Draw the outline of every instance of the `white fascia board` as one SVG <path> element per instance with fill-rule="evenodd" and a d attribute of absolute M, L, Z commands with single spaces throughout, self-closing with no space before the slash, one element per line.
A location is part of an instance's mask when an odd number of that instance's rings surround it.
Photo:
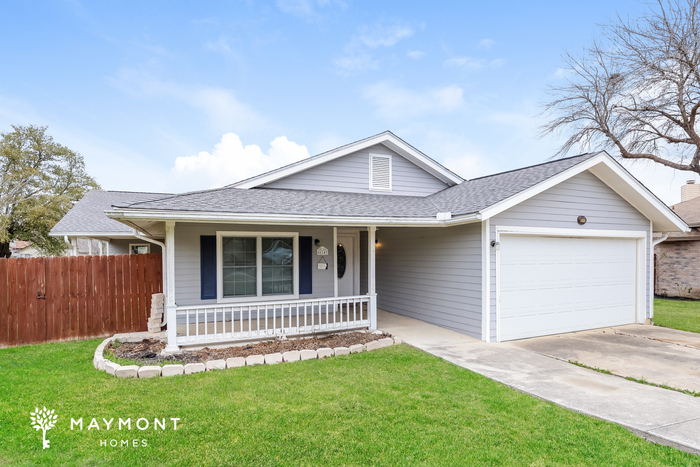
<path fill-rule="evenodd" d="M 129 232 L 91 232 L 84 231 L 80 232 L 50 232 L 48 236 L 59 237 L 69 236 L 72 237 L 106 237 L 115 238 L 119 237 L 128 238 L 132 238 L 133 234 Z"/>
<path fill-rule="evenodd" d="M 491 206 L 481 211 L 482 219 L 489 219 L 557 185 L 574 176 L 587 170 L 592 173 L 648 218 L 653 221 L 658 230 L 667 231 L 689 231 L 688 226 L 677 215 L 608 155 L 603 151 L 597 155 L 550 178 L 524 191 Z"/>
<path fill-rule="evenodd" d="M 368 226 L 366 225 L 405 227 L 444 227 L 481 221 L 481 216 L 477 213 L 460 216 L 445 220 L 439 220 L 434 217 L 407 218 L 329 216 L 270 215 L 266 214 L 245 214 L 214 212 L 164 211 L 140 210 L 113 210 L 105 212 L 107 216 L 118 221 L 128 221 L 142 220 L 187 222 L 257 224 L 307 225 L 320 226 Z"/>
<path fill-rule="evenodd" d="M 397 138 L 393 134 L 383 133 L 320 156 L 313 157 L 288 167 L 230 185 L 235 188 L 248 189 L 258 187 L 326 163 L 333 160 L 378 144 L 383 144 L 449 185 L 455 185 L 461 183 L 463 179 L 438 164 Z"/>

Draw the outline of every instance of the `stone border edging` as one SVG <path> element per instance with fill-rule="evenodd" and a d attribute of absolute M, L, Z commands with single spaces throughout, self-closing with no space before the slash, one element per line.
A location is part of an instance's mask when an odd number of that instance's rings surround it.
<path fill-rule="evenodd" d="M 232 357 L 225 360 L 210 360 L 204 363 L 172 364 L 162 366 L 146 366 L 130 365 L 122 366 L 104 358 L 104 348 L 116 338 L 111 337 L 104 340 L 97 348 L 94 354 L 93 362 L 94 368 L 122 378 L 139 378 L 164 377 L 249 366 L 264 364 L 276 364 L 284 362 L 291 362 L 357 353 L 374 350 L 402 343 L 402 339 L 388 337 L 363 344 L 356 344 L 349 347 L 323 348 L 316 350 L 295 350 L 282 353 L 275 353 L 263 355 L 253 355 L 246 357 Z"/>

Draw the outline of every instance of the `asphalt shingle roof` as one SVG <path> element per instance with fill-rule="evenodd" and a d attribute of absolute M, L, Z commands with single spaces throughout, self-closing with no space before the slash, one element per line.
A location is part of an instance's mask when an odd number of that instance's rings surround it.
<path fill-rule="evenodd" d="M 113 204 L 118 208 L 153 210 L 277 214 L 402 218 L 419 217 L 435 217 L 438 212 L 452 212 L 453 216 L 478 212 L 527 189 L 593 157 L 599 153 L 590 153 L 467 181 L 426 197 L 400 196 L 380 194 L 367 194 L 301 190 L 257 188 L 247 190 L 230 187 L 174 195 L 146 201 Z"/>
<path fill-rule="evenodd" d="M 69 211 L 51 230 L 51 235 L 59 235 L 78 232 L 111 233 L 116 232 L 131 233 L 132 229 L 122 223 L 107 217 L 103 211 L 111 209 L 113 204 L 127 204 L 162 197 L 168 195 L 163 193 L 152 193 L 94 190 L 89 192 L 72 207 Z"/>
<path fill-rule="evenodd" d="M 690 226 L 696 226 L 700 225 L 700 198 L 695 198 L 690 200 L 673 205 L 671 209 Z"/>

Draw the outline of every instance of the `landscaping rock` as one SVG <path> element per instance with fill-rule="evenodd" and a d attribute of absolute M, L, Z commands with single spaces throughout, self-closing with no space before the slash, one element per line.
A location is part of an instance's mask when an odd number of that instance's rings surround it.
<path fill-rule="evenodd" d="M 182 375 L 184 372 L 184 366 L 181 364 L 172 364 L 170 365 L 163 365 L 161 374 L 165 377 L 169 376 Z"/>
<path fill-rule="evenodd" d="M 333 349 L 335 356 L 344 355 L 349 355 L 350 353 L 350 348 L 346 347 L 335 347 L 337 348 Z"/>
<path fill-rule="evenodd" d="M 209 370 L 222 370 L 226 368 L 226 361 L 224 360 L 212 360 L 206 362 L 206 369 Z"/>
<path fill-rule="evenodd" d="M 320 348 L 317 350 L 318 358 L 320 358 L 320 359 L 332 356 L 334 355 L 334 353 L 333 349 L 327 348 Z"/>
<path fill-rule="evenodd" d="M 316 359 L 317 357 L 317 351 L 315 350 L 310 350 L 306 349 L 300 351 L 300 358 L 301 360 L 305 360 Z"/>
<path fill-rule="evenodd" d="M 189 363 L 184 366 L 184 370 L 185 374 L 190 374 L 194 373 L 203 372 L 205 371 L 206 367 L 204 363 Z"/>
<path fill-rule="evenodd" d="M 161 376 L 161 366 L 143 366 L 138 369 L 138 378 L 148 378 L 157 377 Z"/>
<path fill-rule="evenodd" d="M 350 349 L 350 353 L 358 353 L 363 352 L 366 350 L 366 346 L 362 344 L 357 344 L 350 346 L 349 351 Z"/>
<path fill-rule="evenodd" d="M 265 355 L 265 363 L 268 364 L 275 364 L 280 363 L 283 361 L 283 357 L 281 353 L 271 353 L 273 354 L 269 354 Z"/>
<path fill-rule="evenodd" d="M 226 364 L 227 368 L 229 368 L 242 367 L 246 365 L 246 358 L 244 357 L 234 357 L 226 359 Z"/>
<path fill-rule="evenodd" d="M 246 357 L 246 365 L 249 366 L 263 364 L 265 363 L 264 356 L 262 355 L 254 355 Z"/>
<path fill-rule="evenodd" d="M 105 366 L 106 360 L 103 358 L 101 358 L 97 363 L 97 369 L 103 371 L 105 370 Z"/>
<path fill-rule="evenodd" d="M 106 361 L 105 364 L 105 370 L 108 374 L 113 375 L 115 375 L 116 370 L 120 368 L 120 365 L 110 361 Z"/>
<path fill-rule="evenodd" d="M 365 347 L 367 351 L 371 351 L 382 348 L 382 346 L 380 343 L 380 341 L 372 341 L 365 344 Z"/>
<path fill-rule="evenodd" d="M 386 337 L 375 342 L 378 342 L 382 348 L 394 345 L 394 340 L 391 338 Z"/>
<path fill-rule="evenodd" d="M 298 361 L 300 360 L 300 351 L 288 351 L 283 353 L 283 358 L 285 362 L 289 362 Z"/>
<path fill-rule="evenodd" d="M 395 346 L 396 345 L 404 343 L 402 339 L 398 337 L 395 337 L 393 338 Z"/>
<path fill-rule="evenodd" d="M 115 371 L 115 376 L 122 378 L 136 378 L 138 375 L 139 366 L 135 365 L 128 365 L 126 366 L 122 366 Z"/>

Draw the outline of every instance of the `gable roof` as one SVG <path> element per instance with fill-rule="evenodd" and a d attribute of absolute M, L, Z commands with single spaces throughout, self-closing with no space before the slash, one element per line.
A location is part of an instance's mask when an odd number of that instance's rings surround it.
<path fill-rule="evenodd" d="M 465 180 L 440 164 L 389 131 L 381 133 L 328 151 L 273 170 L 235 183 L 227 186 L 245 189 L 256 188 L 287 177 L 350 154 L 378 144 L 382 144 L 450 186 L 461 183 Z"/>
<path fill-rule="evenodd" d="M 50 235 L 54 236 L 95 234 L 101 236 L 133 236 L 133 228 L 112 219 L 105 215 L 105 211 L 110 209 L 115 204 L 129 204 L 139 201 L 167 196 L 167 194 L 159 193 L 112 191 L 93 190 L 89 192 L 74 205 L 69 211 L 50 231 Z"/>
<path fill-rule="evenodd" d="M 678 215 L 691 227 L 696 227 L 700 226 L 700 198 L 696 198 L 673 205 L 671 209 Z"/>
<path fill-rule="evenodd" d="M 689 228 L 684 222 L 609 155 L 605 151 L 570 157 L 467 181 L 426 197 L 399 196 L 390 197 L 374 194 L 347 193 L 305 190 L 271 189 L 241 189 L 234 186 L 175 195 L 128 204 L 117 205 L 107 213 L 112 218 L 188 220 L 208 220 L 304 224 L 348 225 L 354 222 L 365 222 L 377 225 L 451 225 L 487 219 L 588 169 L 652 221 L 659 231 L 685 231 Z"/>

